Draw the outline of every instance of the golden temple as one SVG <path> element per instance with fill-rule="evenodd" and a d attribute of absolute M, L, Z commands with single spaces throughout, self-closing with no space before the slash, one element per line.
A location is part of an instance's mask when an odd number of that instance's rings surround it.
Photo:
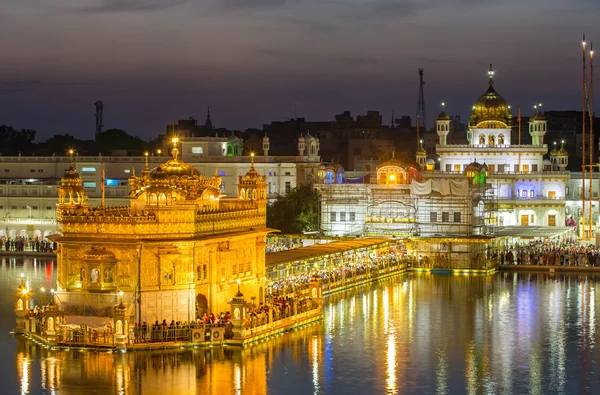
<path fill-rule="evenodd" d="M 152 322 L 159 320 L 189 321 L 204 313 L 230 311 L 228 302 L 238 289 L 257 303 L 264 301 L 265 255 L 265 236 L 271 229 L 266 228 L 266 178 L 255 170 L 253 156 L 250 170 L 238 179 L 238 197 L 225 197 L 220 194 L 221 179 L 217 171 L 213 177 L 207 177 L 180 159 L 177 139 L 173 139 L 172 158 L 150 170 L 147 164 L 138 177 L 133 169 L 129 182 L 130 205 L 121 207 L 90 207 L 85 196 L 81 178 L 71 165 L 62 179 L 57 206 L 57 299 L 66 316 L 87 316 L 110 317 L 115 304 L 124 301 L 128 307 L 127 314 L 130 323 Z"/>

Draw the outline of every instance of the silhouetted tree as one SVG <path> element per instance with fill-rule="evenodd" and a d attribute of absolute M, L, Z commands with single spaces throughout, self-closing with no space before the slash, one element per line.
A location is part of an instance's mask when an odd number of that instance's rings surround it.
<path fill-rule="evenodd" d="M 108 154 L 113 150 L 121 150 L 132 151 L 140 154 L 147 149 L 147 143 L 138 137 L 129 135 L 124 131 L 120 129 L 109 129 L 99 134 L 96 138 L 96 147 L 98 151 L 104 154 Z"/>
<path fill-rule="evenodd" d="M 38 143 L 36 153 L 38 155 L 55 155 L 60 156 L 67 155 L 69 149 L 74 149 L 78 155 L 93 155 L 98 154 L 93 140 L 81 140 L 69 134 L 65 134 L 63 135 L 56 135 L 43 142 Z"/>
<path fill-rule="evenodd" d="M 35 139 L 36 131 L 29 129 L 24 129 L 18 130 L 6 125 L 0 125 L 0 153 L 4 155 L 17 155 L 20 153 L 24 155 L 30 155 L 35 148 L 33 141 Z"/>
<path fill-rule="evenodd" d="M 274 202 L 267 207 L 267 226 L 278 229 L 287 234 L 299 234 L 305 232 L 315 231 L 319 230 L 319 214 L 320 196 L 317 190 L 310 184 L 305 184 L 291 190 L 286 196 L 281 196 Z"/>

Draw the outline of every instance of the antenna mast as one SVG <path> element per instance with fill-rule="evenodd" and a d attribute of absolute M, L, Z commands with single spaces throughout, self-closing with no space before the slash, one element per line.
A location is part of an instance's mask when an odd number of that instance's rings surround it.
<path fill-rule="evenodd" d="M 417 108 L 417 118 L 420 119 L 420 124 L 426 132 L 427 129 L 427 123 L 425 106 L 424 91 L 424 87 L 425 83 L 423 78 L 424 70 L 423 68 L 419 68 L 418 72 L 419 74 L 419 92 Z"/>
<path fill-rule="evenodd" d="M 585 170 L 586 160 L 586 119 L 587 90 L 586 83 L 586 47 L 585 34 L 584 32 L 582 43 L 582 190 L 582 209 L 581 214 L 582 222 L 582 240 L 586 240 L 586 228 L 585 224 L 586 220 L 586 206 L 585 208 L 586 200 L 585 196 L 586 194 L 585 181 L 586 168 Z"/>
<path fill-rule="evenodd" d="M 95 137 L 96 137 L 103 132 L 103 105 L 102 101 L 98 101 L 96 102 L 95 103 L 96 111 L 95 115 L 96 121 L 96 126 Z"/>

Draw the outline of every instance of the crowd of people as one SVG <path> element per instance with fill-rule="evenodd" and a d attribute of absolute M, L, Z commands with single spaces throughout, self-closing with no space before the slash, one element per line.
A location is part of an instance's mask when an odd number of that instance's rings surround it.
<path fill-rule="evenodd" d="M 364 257 L 352 263 L 347 262 L 343 262 L 338 265 L 334 266 L 316 269 L 307 269 L 301 273 L 296 275 L 281 277 L 276 280 L 272 280 L 267 283 L 270 293 L 274 295 L 284 295 L 301 292 L 308 289 L 309 284 L 314 274 L 318 276 L 324 286 L 328 286 L 339 281 L 351 281 L 361 276 L 370 272 L 375 272 L 383 268 L 392 266 L 393 267 L 401 263 L 408 263 L 409 257 L 404 253 L 391 253 L 388 255 L 383 255 L 375 258 L 371 257 Z"/>
<path fill-rule="evenodd" d="M 13 251 L 22 252 L 26 251 L 37 252 L 53 252 L 57 246 L 52 242 L 46 238 L 34 237 L 36 238 L 30 238 L 22 236 L 11 238 L 13 237 L 4 237 L 0 238 L 0 248 L 4 247 L 5 251 Z"/>
<path fill-rule="evenodd" d="M 213 313 L 200 315 L 193 321 L 178 321 L 156 320 L 152 325 L 144 321 L 141 325 L 135 322 L 133 330 L 134 343 L 139 343 L 173 341 L 185 341 L 191 339 L 192 329 L 224 328 L 224 339 L 233 337 L 233 330 L 232 315 L 228 312 L 217 314 Z M 268 295 L 265 302 L 257 305 L 252 302 L 248 303 L 246 307 L 247 313 L 242 324 L 245 329 L 249 329 L 286 318 L 296 313 L 301 313 L 318 307 L 311 298 L 279 297 Z"/>
<path fill-rule="evenodd" d="M 553 241 L 549 240 L 541 241 L 533 241 L 527 244 L 511 246 L 507 248 L 499 253 L 500 264 L 511 265 L 536 265 L 559 266 L 600 266 L 600 249 L 594 245 L 588 244 L 577 244 L 574 239 L 570 238 L 562 241 Z"/>

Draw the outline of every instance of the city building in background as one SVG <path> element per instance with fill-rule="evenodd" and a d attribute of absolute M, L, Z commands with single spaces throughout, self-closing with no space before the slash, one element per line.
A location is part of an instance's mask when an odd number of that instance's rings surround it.
<path fill-rule="evenodd" d="M 61 177 L 70 165 L 71 158 L 67 156 L 0 156 L 0 233 L 0 237 L 43 237 L 56 232 L 55 204 Z M 107 206 L 122 206 L 128 204 L 128 181 L 131 176 L 141 173 L 147 164 L 156 166 L 168 160 L 167 147 L 146 156 L 74 156 L 73 167 L 81 177 L 83 186 L 91 204 L 99 204 L 104 193 Z M 220 193 L 224 196 L 237 196 L 238 177 L 250 170 L 250 156 L 242 156 L 242 140 L 234 136 L 226 137 L 180 137 L 181 159 L 203 174 L 218 174 L 221 180 Z M 262 142 L 263 148 L 254 155 L 256 170 L 267 177 L 267 199 L 274 199 L 287 193 L 298 185 L 315 180 L 320 160 L 318 145 L 307 136 L 303 149 L 292 156 L 270 156 L 270 139 L 266 135 Z"/>

